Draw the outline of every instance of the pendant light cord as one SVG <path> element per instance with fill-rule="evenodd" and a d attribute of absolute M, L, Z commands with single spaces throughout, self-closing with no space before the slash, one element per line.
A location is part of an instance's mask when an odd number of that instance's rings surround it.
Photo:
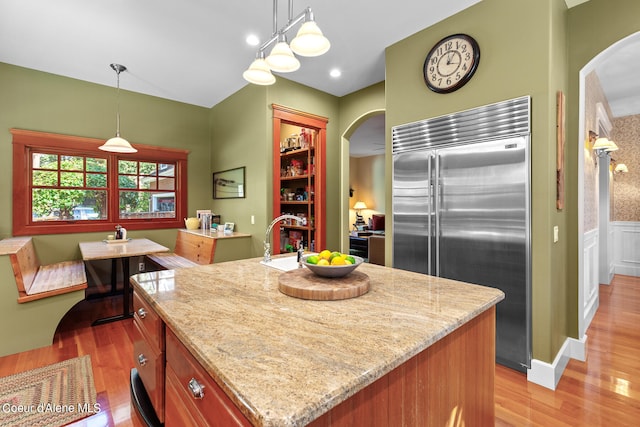
<path fill-rule="evenodd" d="M 117 77 L 117 125 L 116 136 L 120 138 L 120 116 L 119 112 L 120 108 L 120 82 L 119 84 L 120 68 L 116 69 Z"/>

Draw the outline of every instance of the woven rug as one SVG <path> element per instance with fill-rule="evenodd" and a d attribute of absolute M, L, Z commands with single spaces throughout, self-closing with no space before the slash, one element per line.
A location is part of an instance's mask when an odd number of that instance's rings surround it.
<path fill-rule="evenodd" d="M 62 426 L 71 422 L 96 413 L 100 410 L 96 395 L 90 356 L 86 355 L 40 368 L 0 378 L 0 427 Z"/>

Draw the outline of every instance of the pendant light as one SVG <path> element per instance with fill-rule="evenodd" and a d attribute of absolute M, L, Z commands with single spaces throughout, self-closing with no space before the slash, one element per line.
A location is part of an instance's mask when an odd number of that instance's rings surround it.
<path fill-rule="evenodd" d="M 278 0 L 273 0 L 273 35 L 259 47 L 257 56 L 248 69 L 242 75 L 248 82 L 260 85 L 269 85 L 275 83 L 275 78 L 270 71 L 281 72 L 290 72 L 295 71 L 300 67 L 300 63 L 295 54 L 310 57 L 322 55 L 330 49 L 330 43 L 315 22 L 312 10 L 308 7 L 295 17 L 293 15 L 293 0 L 288 0 L 288 20 L 285 26 L 278 28 L 277 21 L 277 6 Z M 286 33 L 301 22 L 303 22 L 296 36 L 289 45 L 286 38 Z M 270 45 L 275 45 L 265 60 L 264 53 Z"/>
<path fill-rule="evenodd" d="M 116 122 L 117 128 L 115 137 L 108 140 L 101 146 L 98 148 L 104 151 L 122 153 L 136 153 L 138 150 L 131 146 L 129 142 L 120 136 L 120 88 L 119 77 L 121 72 L 126 71 L 127 68 L 122 65 L 113 63 L 109 65 L 117 73 L 117 107 Z"/>

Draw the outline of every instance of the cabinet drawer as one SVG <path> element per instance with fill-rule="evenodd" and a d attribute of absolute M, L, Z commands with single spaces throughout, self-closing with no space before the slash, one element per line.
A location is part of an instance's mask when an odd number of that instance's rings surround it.
<path fill-rule="evenodd" d="M 148 337 L 148 338 L 155 347 L 157 352 L 161 352 L 164 351 L 164 338 L 163 321 L 149 304 L 134 291 L 133 298 L 134 318 Z"/>
<path fill-rule="evenodd" d="M 166 345 L 167 371 L 175 375 L 175 391 L 179 394 L 182 401 L 189 401 L 190 405 L 185 406 L 185 410 L 189 409 L 197 412 L 191 416 L 196 420 L 202 417 L 210 426 L 251 426 L 251 424 L 223 391 L 207 373 L 197 361 L 177 338 L 171 330 L 166 328 Z M 195 397 L 197 393 L 192 390 L 203 385 L 203 393 L 201 397 Z M 169 411 L 167 415 L 166 425 L 172 425 Z"/>
<path fill-rule="evenodd" d="M 164 363 L 164 353 L 156 350 L 154 345 L 148 342 L 137 321 L 133 321 L 133 332 L 134 338 L 133 345 L 134 365 L 137 369 L 138 373 L 158 418 L 162 422 L 164 419 L 164 378 L 165 374 Z"/>
<path fill-rule="evenodd" d="M 168 427 L 174 426 L 187 427 L 201 427 L 209 425 L 202 417 L 193 402 L 193 398 L 182 392 L 182 386 L 177 376 L 169 365 L 166 371 L 166 394 L 165 425 Z"/>

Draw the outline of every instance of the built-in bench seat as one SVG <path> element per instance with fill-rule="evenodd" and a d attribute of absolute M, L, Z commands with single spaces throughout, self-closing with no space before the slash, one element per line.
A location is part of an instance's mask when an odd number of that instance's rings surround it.
<path fill-rule="evenodd" d="M 0 240 L 0 356 L 11 354 L 51 345 L 57 328 L 61 320 L 70 309 L 79 302 L 84 300 L 87 281 L 82 261 L 63 262 L 47 265 L 40 265 L 34 249 L 34 243 L 30 237 L 16 237 Z"/>
<path fill-rule="evenodd" d="M 204 235 L 198 233 L 185 230 L 178 230 L 174 252 L 170 253 L 156 253 L 147 255 L 146 259 L 159 268 L 166 270 L 192 267 L 209 264 L 213 262 L 217 239 Z"/>
<path fill-rule="evenodd" d="M 2 245 L 4 249 L 4 253 L 9 255 L 18 291 L 18 303 L 24 303 L 52 296 L 87 289 L 87 280 L 83 260 L 66 261 L 47 265 L 40 265 L 31 237 L 17 237 L 3 240 Z"/>

